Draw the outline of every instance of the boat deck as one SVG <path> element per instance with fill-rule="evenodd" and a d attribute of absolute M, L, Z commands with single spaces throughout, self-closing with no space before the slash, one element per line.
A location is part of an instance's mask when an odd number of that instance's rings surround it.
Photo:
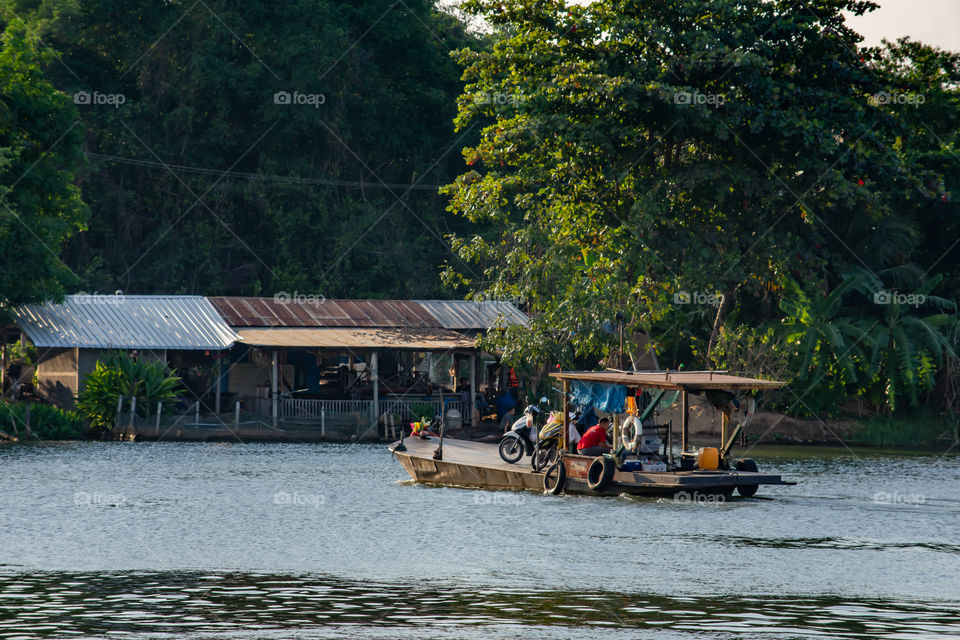
<path fill-rule="evenodd" d="M 498 444 L 475 442 L 445 438 L 443 448 L 443 460 L 434 460 L 433 455 L 439 441 L 435 436 L 429 439 L 407 438 L 403 441 L 407 451 L 395 451 L 396 442 L 390 448 L 408 473 L 417 481 L 434 484 L 502 489 L 543 490 L 543 473 L 533 473 L 528 456 L 515 464 L 506 463 L 499 457 Z M 644 495 L 670 495 L 682 492 L 715 492 L 728 493 L 738 486 L 770 484 L 786 484 L 779 475 L 743 471 L 723 470 L 712 471 L 696 470 L 692 471 L 648 472 L 617 471 L 609 488 L 602 492 L 603 496 L 625 493 Z M 564 456 L 567 472 L 566 492 L 571 493 L 599 494 L 589 489 L 586 482 L 586 470 L 595 458 L 576 455 Z"/>

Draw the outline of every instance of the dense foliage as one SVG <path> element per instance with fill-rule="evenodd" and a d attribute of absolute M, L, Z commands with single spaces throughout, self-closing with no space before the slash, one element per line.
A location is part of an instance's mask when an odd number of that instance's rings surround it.
<path fill-rule="evenodd" d="M 67 286 L 76 286 L 77 280 L 60 258 L 61 248 L 70 236 L 83 227 L 88 210 L 80 198 L 80 190 L 75 183 L 78 171 L 85 165 L 82 150 L 83 128 L 71 99 L 51 84 L 43 70 L 51 57 L 42 51 L 36 36 L 30 32 L 20 19 L 4 25 L 0 38 L 0 274 L 0 307 L 61 298 Z"/>
<path fill-rule="evenodd" d="M 172 374 L 163 363 L 143 358 L 137 359 L 126 353 L 116 352 L 97 362 L 94 371 L 85 377 L 85 386 L 79 395 L 76 406 L 95 428 L 109 430 L 116 426 L 118 398 L 124 396 L 124 406 L 129 412 L 132 397 L 136 397 L 136 413 L 142 417 L 151 415 L 160 402 L 165 408 L 170 406 L 177 400 L 180 378 Z"/>
<path fill-rule="evenodd" d="M 14 403 L 0 402 L 0 430 L 23 441 L 40 440 L 71 440 L 80 439 L 88 435 L 89 431 L 86 420 L 79 411 L 65 410 L 41 403 Z M 27 416 L 29 410 L 29 431 Z"/>
<path fill-rule="evenodd" d="M 830 412 L 847 393 L 864 393 L 891 410 L 918 403 L 943 358 L 950 356 L 957 286 L 957 252 L 941 229 L 957 227 L 957 210 L 949 195 L 956 179 L 957 56 L 906 41 L 881 50 L 859 48 L 860 37 L 846 26 L 841 11 L 864 12 L 872 3 L 840 0 L 799 3 L 779 1 L 606 0 L 583 6 L 531 0 L 470 0 L 467 7 L 493 24 L 500 35 L 491 51 L 461 50 L 467 85 L 459 104 L 458 127 L 484 124 L 481 142 L 463 152 L 471 168 L 448 187 L 452 210 L 490 230 L 454 238 L 459 254 L 483 271 L 479 279 L 451 267 L 448 280 L 491 295 L 524 299 L 536 316 L 530 327 L 512 329 L 493 339 L 511 361 L 574 364 L 578 359 L 610 355 L 618 338 L 609 326 L 617 311 L 626 313 L 625 336 L 632 349 L 645 334 L 653 337 L 665 366 L 728 366 L 722 354 L 738 352 L 723 336 L 765 326 L 749 337 L 792 364 L 785 374 L 797 379 L 789 409 L 806 413 L 817 395 Z M 491 103 L 477 95 L 507 96 Z"/>
<path fill-rule="evenodd" d="M 283 3 L 214 1 L 201 3 L 86 0 L 4 0 L 0 16 L 23 16 L 58 55 L 45 68 L 57 88 L 77 98 L 92 167 L 82 186 L 84 200 L 94 212 L 89 230 L 76 236 L 62 257 L 83 279 L 76 288 L 108 292 L 272 295 L 281 290 L 328 296 L 431 297 L 439 292 L 438 268 L 451 254 L 442 236 L 450 231 L 437 186 L 450 180 L 462 166 L 458 150 L 472 135 L 454 135 L 455 98 L 462 86 L 450 49 L 475 43 L 451 16 L 438 12 L 428 0 L 388 4 L 321 0 L 295 0 Z"/>

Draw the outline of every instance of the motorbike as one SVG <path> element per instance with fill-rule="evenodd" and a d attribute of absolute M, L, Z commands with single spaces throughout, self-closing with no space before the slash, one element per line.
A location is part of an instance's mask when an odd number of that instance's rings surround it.
<path fill-rule="evenodd" d="M 548 468 L 559 459 L 559 451 L 560 441 L 563 425 L 563 417 L 561 412 L 555 411 L 550 414 L 546 423 L 540 430 L 538 441 L 535 445 L 533 456 L 533 468 L 535 472 Z M 572 421 L 575 416 L 571 416 Z"/>
<path fill-rule="evenodd" d="M 519 461 L 526 455 L 533 456 L 536 444 L 530 437 L 531 429 L 534 429 L 533 433 L 540 433 L 537 429 L 537 417 L 542 413 L 539 407 L 535 405 L 530 405 L 524 410 L 524 415 L 514 422 L 510 429 L 500 438 L 499 449 L 500 457 L 507 463 L 513 464 Z M 545 405 L 549 402 L 544 396 L 540 401 L 540 405 Z"/>

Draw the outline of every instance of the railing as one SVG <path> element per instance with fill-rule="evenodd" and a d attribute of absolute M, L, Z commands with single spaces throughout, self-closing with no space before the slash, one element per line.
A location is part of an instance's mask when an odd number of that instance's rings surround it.
<path fill-rule="evenodd" d="M 325 415 L 352 413 L 370 413 L 373 401 L 300 399 L 290 398 L 280 398 L 278 405 L 279 417 L 285 419 L 308 420 L 321 420 Z"/>

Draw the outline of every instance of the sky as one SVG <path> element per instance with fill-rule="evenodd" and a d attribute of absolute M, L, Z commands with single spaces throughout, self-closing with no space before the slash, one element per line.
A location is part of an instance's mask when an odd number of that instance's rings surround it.
<path fill-rule="evenodd" d="M 925 43 L 954 51 L 960 51 L 960 0 L 875 0 L 880 5 L 879 9 L 860 17 L 850 16 L 847 21 L 851 27 L 865 37 L 864 45 L 871 46 L 880 44 L 881 39 L 885 38 L 892 41 L 900 37 L 907 36 Z"/>

